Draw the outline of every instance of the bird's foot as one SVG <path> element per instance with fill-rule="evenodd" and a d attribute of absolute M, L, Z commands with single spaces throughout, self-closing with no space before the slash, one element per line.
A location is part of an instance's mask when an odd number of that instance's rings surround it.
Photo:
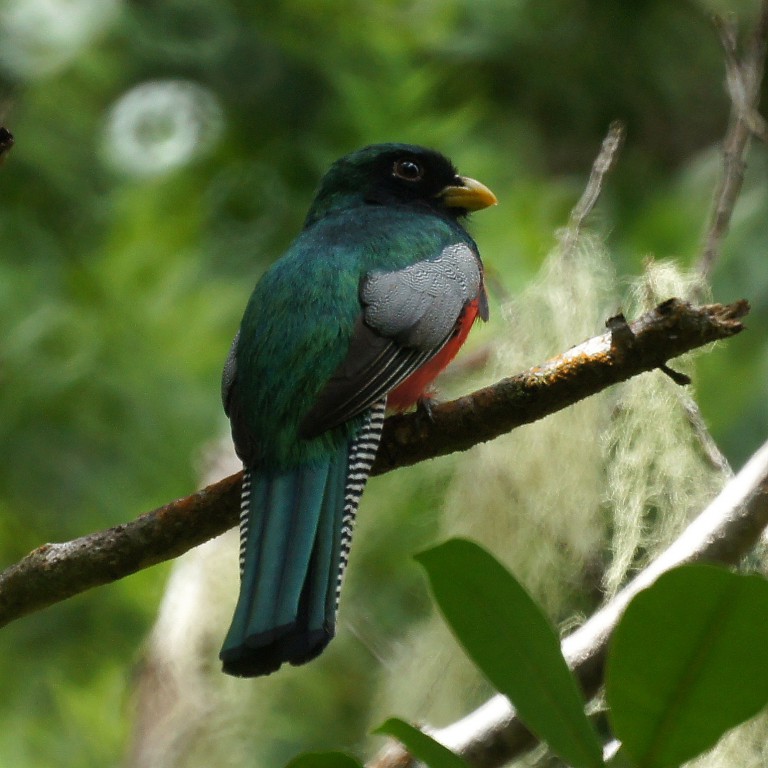
<path fill-rule="evenodd" d="M 418 399 L 416 403 L 416 412 L 420 418 L 423 418 L 431 424 L 435 422 L 433 411 L 434 407 L 439 404 L 432 394 L 425 394 Z"/>

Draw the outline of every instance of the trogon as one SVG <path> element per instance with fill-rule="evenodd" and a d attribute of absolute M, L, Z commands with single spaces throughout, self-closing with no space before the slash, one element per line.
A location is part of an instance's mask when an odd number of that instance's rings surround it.
<path fill-rule="evenodd" d="M 455 355 L 477 317 L 487 320 L 488 308 L 481 262 L 476 243 L 461 224 L 467 214 L 497 203 L 491 191 L 479 182 L 459 175 L 450 161 L 436 151 L 404 144 L 381 144 L 364 148 L 337 160 L 323 177 L 302 229 L 285 254 L 261 278 L 251 296 L 224 368 L 221 394 L 237 452 L 244 465 L 241 508 L 240 591 L 232 623 L 220 654 L 225 672 L 242 677 L 269 674 L 286 662 L 299 665 L 317 656 L 334 636 L 340 588 L 347 563 L 356 510 L 377 450 L 386 408 L 404 409 L 427 396 L 430 383 Z"/>

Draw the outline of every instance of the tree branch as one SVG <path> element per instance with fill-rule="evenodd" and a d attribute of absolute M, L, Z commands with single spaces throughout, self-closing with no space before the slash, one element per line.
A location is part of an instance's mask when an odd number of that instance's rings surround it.
<path fill-rule="evenodd" d="M 523 373 L 459 399 L 433 407 L 430 419 L 419 412 L 388 417 L 373 474 L 380 474 L 427 459 L 460 451 L 543 417 L 637 374 L 663 366 L 668 360 L 714 341 L 728 338 L 744 329 L 740 319 L 750 310 L 746 300 L 729 305 L 714 304 L 697 307 L 672 298 L 628 325 L 621 315 L 608 321 L 611 330 Z M 177 556 L 237 524 L 241 475 L 237 473 L 192 495 L 145 514 L 129 523 L 98 532 L 64 543 L 43 545 L 0 574 L 0 626 L 93 587 L 105 584 Z"/>
<path fill-rule="evenodd" d="M 750 551 L 768 524 L 768 442 L 766 442 L 705 510 L 695 519 L 674 543 L 606 605 L 598 611 L 581 627 L 562 641 L 562 652 L 576 674 L 586 695 L 591 698 L 601 686 L 608 642 L 626 606 L 637 593 L 651 585 L 661 574 L 678 565 L 703 561 L 730 565 L 735 564 Z M 498 768 L 534 746 L 536 741 L 518 718 L 508 699 L 498 694 L 472 713 L 446 728 L 430 732 L 433 737 L 459 754 L 474 768 Z M 369 764 L 369 768 L 410 768 L 415 764 L 402 747 L 391 745 Z"/>
<path fill-rule="evenodd" d="M 595 337 L 536 367 L 451 402 L 433 407 L 430 419 L 416 414 L 397 415 L 387 419 L 381 447 L 372 472 L 378 474 L 431 458 L 467 449 L 476 444 L 490 440 L 519 426 L 535 421 L 631 377 L 663 366 L 665 362 L 690 350 L 741 331 L 743 327 L 739 321 L 750 309 L 744 300 L 730 305 L 707 305 L 696 307 L 676 298 L 662 303 L 629 325 L 621 315 L 610 319 L 606 324 L 611 330 L 603 335 Z"/>
<path fill-rule="evenodd" d="M 731 20 L 715 16 L 715 22 L 719 33 L 725 56 L 727 88 L 731 104 L 728 128 L 723 143 L 723 164 L 722 173 L 714 194 L 711 213 L 703 251 L 698 263 L 698 270 L 705 280 L 709 278 L 720 255 L 721 244 L 727 234 L 735 205 L 743 183 L 749 140 L 753 134 L 766 141 L 768 134 L 764 120 L 758 111 L 768 36 L 768 1 L 764 0 L 761 6 L 760 16 L 748 42 L 743 56 L 739 57 L 736 27 Z"/>

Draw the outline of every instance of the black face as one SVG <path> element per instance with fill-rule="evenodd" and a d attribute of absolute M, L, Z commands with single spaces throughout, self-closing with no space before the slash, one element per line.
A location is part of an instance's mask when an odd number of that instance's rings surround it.
<path fill-rule="evenodd" d="M 306 227 L 335 211 L 349 209 L 361 204 L 376 205 L 405 206 L 422 211 L 428 211 L 453 220 L 492 203 L 488 201 L 489 190 L 478 205 L 477 195 L 455 194 L 467 187 L 468 180 L 462 178 L 448 159 L 436 151 L 413 145 L 389 143 L 369 146 L 348 155 L 335 162 L 323 177 L 305 222 Z"/>
<path fill-rule="evenodd" d="M 415 147 L 399 147 L 382 153 L 376 158 L 371 170 L 369 186 L 365 194 L 366 201 L 370 203 L 411 205 L 420 208 L 427 207 L 443 214 L 454 217 L 465 214 L 465 210 L 444 205 L 439 195 L 447 186 L 461 186 L 463 182 L 451 162 L 442 155 L 434 151 Z"/>

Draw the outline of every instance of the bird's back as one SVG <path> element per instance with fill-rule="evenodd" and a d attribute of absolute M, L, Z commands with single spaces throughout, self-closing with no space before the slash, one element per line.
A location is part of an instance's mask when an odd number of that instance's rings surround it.
<path fill-rule="evenodd" d="M 466 232 L 432 216 L 416 215 L 410 210 L 363 206 L 324 218 L 302 232 L 283 257 L 265 273 L 253 293 L 243 317 L 237 354 L 237 377 L 235 397 L 241 401 L 238 427 L 259 440 L 258 464 L 287 466 L 316 457 L 346 441 L 359 428 L 359 419 L 325 433 L 312 440 L 299 440 L 300 425 L 324 386 L 345 357 L 361 310 L 359 294 L 361 280 L 369 273 L 396 271 L 419 261 L 438 257 L 445 246 L 462 239 L 475 247 Z"/>

